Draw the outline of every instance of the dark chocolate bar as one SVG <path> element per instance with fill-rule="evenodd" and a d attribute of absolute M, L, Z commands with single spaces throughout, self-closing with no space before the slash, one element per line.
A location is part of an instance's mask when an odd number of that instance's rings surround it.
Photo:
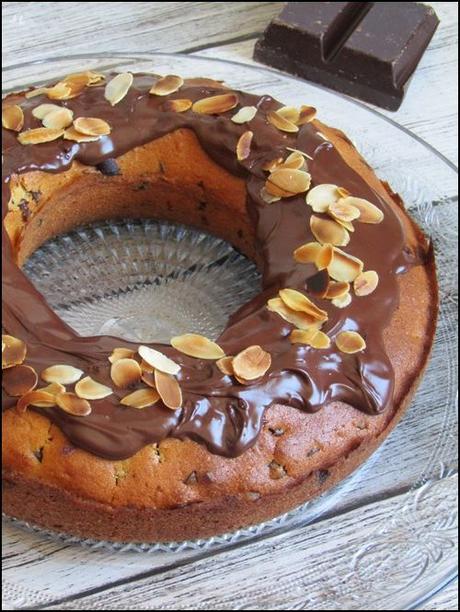
<path fill-rule="evenodd" d="M 410 79 L 439 23 L 437 16 L 431 7 L 414 2 L 289 2 L 278 17 L 273 19 L 255 46 L 254 58 L 261 62 L 390 110 L 397 110 L 402 101 Z"/>

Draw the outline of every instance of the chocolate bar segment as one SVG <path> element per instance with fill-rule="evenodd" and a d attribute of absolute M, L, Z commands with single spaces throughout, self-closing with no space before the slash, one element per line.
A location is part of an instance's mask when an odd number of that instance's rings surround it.
<path fill-rule="evenodd" d="M 256 44 L 254 54 L 256 60 L 390 110 L 397 110 L 402 101 L 410 79 L 438 25 L 439 21 L 432 8 L 415 2 L 289 2 L 281 14 L 270 23 L 261 39 Z"/>

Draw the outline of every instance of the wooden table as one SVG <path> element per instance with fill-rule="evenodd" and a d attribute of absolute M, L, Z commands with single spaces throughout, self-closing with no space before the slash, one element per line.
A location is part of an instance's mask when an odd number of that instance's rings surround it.
<path fill-rule="evenodd" d="M 249 2 L 245 3 L 227 2 L 90 2 L 39 3 L 3 2 L 4 66 L 65 54 L 111 51 L 165 51 L 186 53 L 250 63 L 255 39 L 271 18 L 279 12 L 282 3 Z M 269 565 L 278 545 L 294 558 L 298 543 L 295 532 L 290 541 L 280 544 L 275 542 L 268 548 L 261 543 L 215 555 L 205 561 L 197 559 L 178 568 L 170 559 L 166 569 L 152 562 L 151 568 L 144 560 L 138 573 L 123 567 L 124 561 L 121 557 L 115 572 L 111 571 L 95 588 L 81 583 L 77 589 L 73 584 L 72 593 L 56 602 L 52 609 L 70 608 L 72 600 L 87 601 L 90 609 L 102 608 L 105 601 L 119 609 L 138 609 L 130 606 L 130 591 L 134 586 L 143 592 L 146 607 L 160 609 L 184 609 L 191 600 L 198 601 L 196 591 L 200 592 L 203 601 L 212 601 L 212 593 L 217 587 L 225 593 L 227 569 L 232 566 L 236 576 L 245 575 L 244 588 L 251 589 L 250 570 L 256 565 Z M 402 107 L 395 113 L 381 111 L 425 140 L 452 162 L 457 163 L 457 2 L 432 2 L 442 22 L 419 66 Z M 52 556 L 68 560 L 70 572 L 79 570 L 78 583 L 86 569 L 78 567 L 83 558 L 77 549 L 48 541 L 32 550 L 29 545 L 31 541 L 18 530 L 18 539 L 10 545 L 3 560 L 8 573 L 32 566 L 46 575 L 48 561 Z M 374 499 L 325 520 L 335 534 L 345 537 L 357 515 L 365 508 L 362 527 L 366 529 L 369 516 L 378 516 L 387 501 Z M 458 608 L 456 583 L 451 583 L 418 609 L 454 610 Z M 100 553 L 99 571 L 103 572 L 110 553 Z M 280 565 L 280 579 L 286 580 L 291 564 Z M 177 598 L 168 595 L 171 589 L 177 589 Z M 123 579 L 124 574 L 134 575 L 129 579 Z M 278 609 L 286 609 L 282 601 Z M 37 607 L 42 603 L 32 599 Z"/>

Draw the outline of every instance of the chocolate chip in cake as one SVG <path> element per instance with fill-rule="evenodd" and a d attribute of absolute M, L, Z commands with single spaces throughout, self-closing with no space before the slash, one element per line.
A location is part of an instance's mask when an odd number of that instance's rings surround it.
<path fill-rule="evenodd" d="M 116 160 L 112 158 L 110 158 L 98 164 L 97 164 L 96 168 L 103 174 L 107 176 L 113 176 L 121 174 L 119 166 Z"/>
<path fill-rule="evenodd" d="M 284 435 L 285 432 L 284 429 L 280 428 L 271 428 L 270 426 L 269 431 L 270 433 L 276 437 L 280 437 L 280 436 Z"/>

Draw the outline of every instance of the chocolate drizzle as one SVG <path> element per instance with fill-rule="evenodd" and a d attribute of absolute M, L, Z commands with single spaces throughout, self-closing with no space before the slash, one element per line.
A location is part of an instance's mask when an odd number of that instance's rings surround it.
<path fill-rule="evenodd" d="M 397 215 L 342 158 L 334 147 L 309 123 L 297 135 L 282 133 L 265 121 L 265 112 L 282 106 L 270 97 L 238 93 L 241 106 L 254 105 L 260 110 L 248 126 L 255 133 L 250 157 L 239 165 L 235 155 L 236 142 L 248 125 L 238 125 L 228 120 L 237 109 L 216 117 L 162 110 L 165 99 L 148 94 L 154 79 L 153 75 L 135 75 L 133 87 L 119 104 L 112 108 L 103 96 L 103 87 L 88 88 L 82 95 L 61 103 L 73 110 L 76 116 L 103 117 L 112 127 L 112 133 L 96 142 L 78 144 L 63 139 L 34 146 L 21 146 L 13 132 L 4 133 L 3 219 L 8 211 L 10 176 L 32 171 L 63 172 L 75 161 L 102 168 L 131 149 L 180 128 L 191 128 L 208 154 L 230 172 L 247 178 L 247 209 L 253 223 L 263 266 L 263 292 L 231 317 L 218 342 L 230 356 L 253 344 L 259 344 L 272 355 L 272 366 L 264 379 L 244 387 L 221 373 L 212 362 L 189 358 L 169 346 L 153 345 L 182 365 L 178 378 L 185 398 L 182 410 L 172 411 L 159 404 L 140 411 L 119 405 L 120 391 L 104 400 L 92 401 L 93 412 L 85 418 L 73 417 L 57 409 L 35 409 L 51 418 L 75 445 L 104 458 L 117 459 L 128 458 L 145 445 L 169 437 L 190 438 L 206 445 L 211 452 L 226 456 L 238 456 L 254 444 L 261 429 L 264 412 L 271 404 L 279 403 L 312 413 L 327 403 L 339 399 L 369 414 L 380 413 L 393 401 L 394 372 L 385 351 L 382 336 L 399 301 L 397 276 L 415 262 L 407 247 L 403 228 Z M 259 197 L 266 175 L 261 168 L 264 161 L 286 155 L 286 146 L 303 150 L 313 159 L 308 164 L 313 184 L 335 183 L 374 203 L 384 211 L 384 221 L 379 225 L 358 224 L 346 251 L 364 260 L 366 269 L 377 270 L 381 281 L 375 293 L 365 298 L 355 298 L 347 309 L 337 309 L 325 299 L 313 298 L 330 316 L 323 329 L 333 339 L 339 331 L 356 330 L 367 340 L 367 350 L 350 356 L 339 352 L 332 341 L 330 350 L 318 350 L 290 343 L 288 336 L 293 326 L 265 308 L 266 301 L 286 286 L 306 291 L 308 279 L 318 272 L 314 266 L 295 263 L 292 254 L 296 247 L 313 240 L 309 227 L 310 210 L 302 195 L 268 205 Z M 27 362 L 39 372 L 53 363 L 67 363 L 80 368 L 100 382 L 111 385 L 107 357 L 116 346 L 131 344 L 112 337 L 80 337 L 57 317 L 15 263 L 14 249 L 3 227 L 3 325 L 6 332 L 27 341 L 28 350 Z M 222 85 L 205 80 L 190 80 L 170 98 L 187 98 L 193 101 L 222 92 Z M 40 126 L 30 110 L 44 100 L 20 98 L 25 115 L 25 129 Z M 16 400 L 4 395 L 4 406 L 12 407 Z"/>

